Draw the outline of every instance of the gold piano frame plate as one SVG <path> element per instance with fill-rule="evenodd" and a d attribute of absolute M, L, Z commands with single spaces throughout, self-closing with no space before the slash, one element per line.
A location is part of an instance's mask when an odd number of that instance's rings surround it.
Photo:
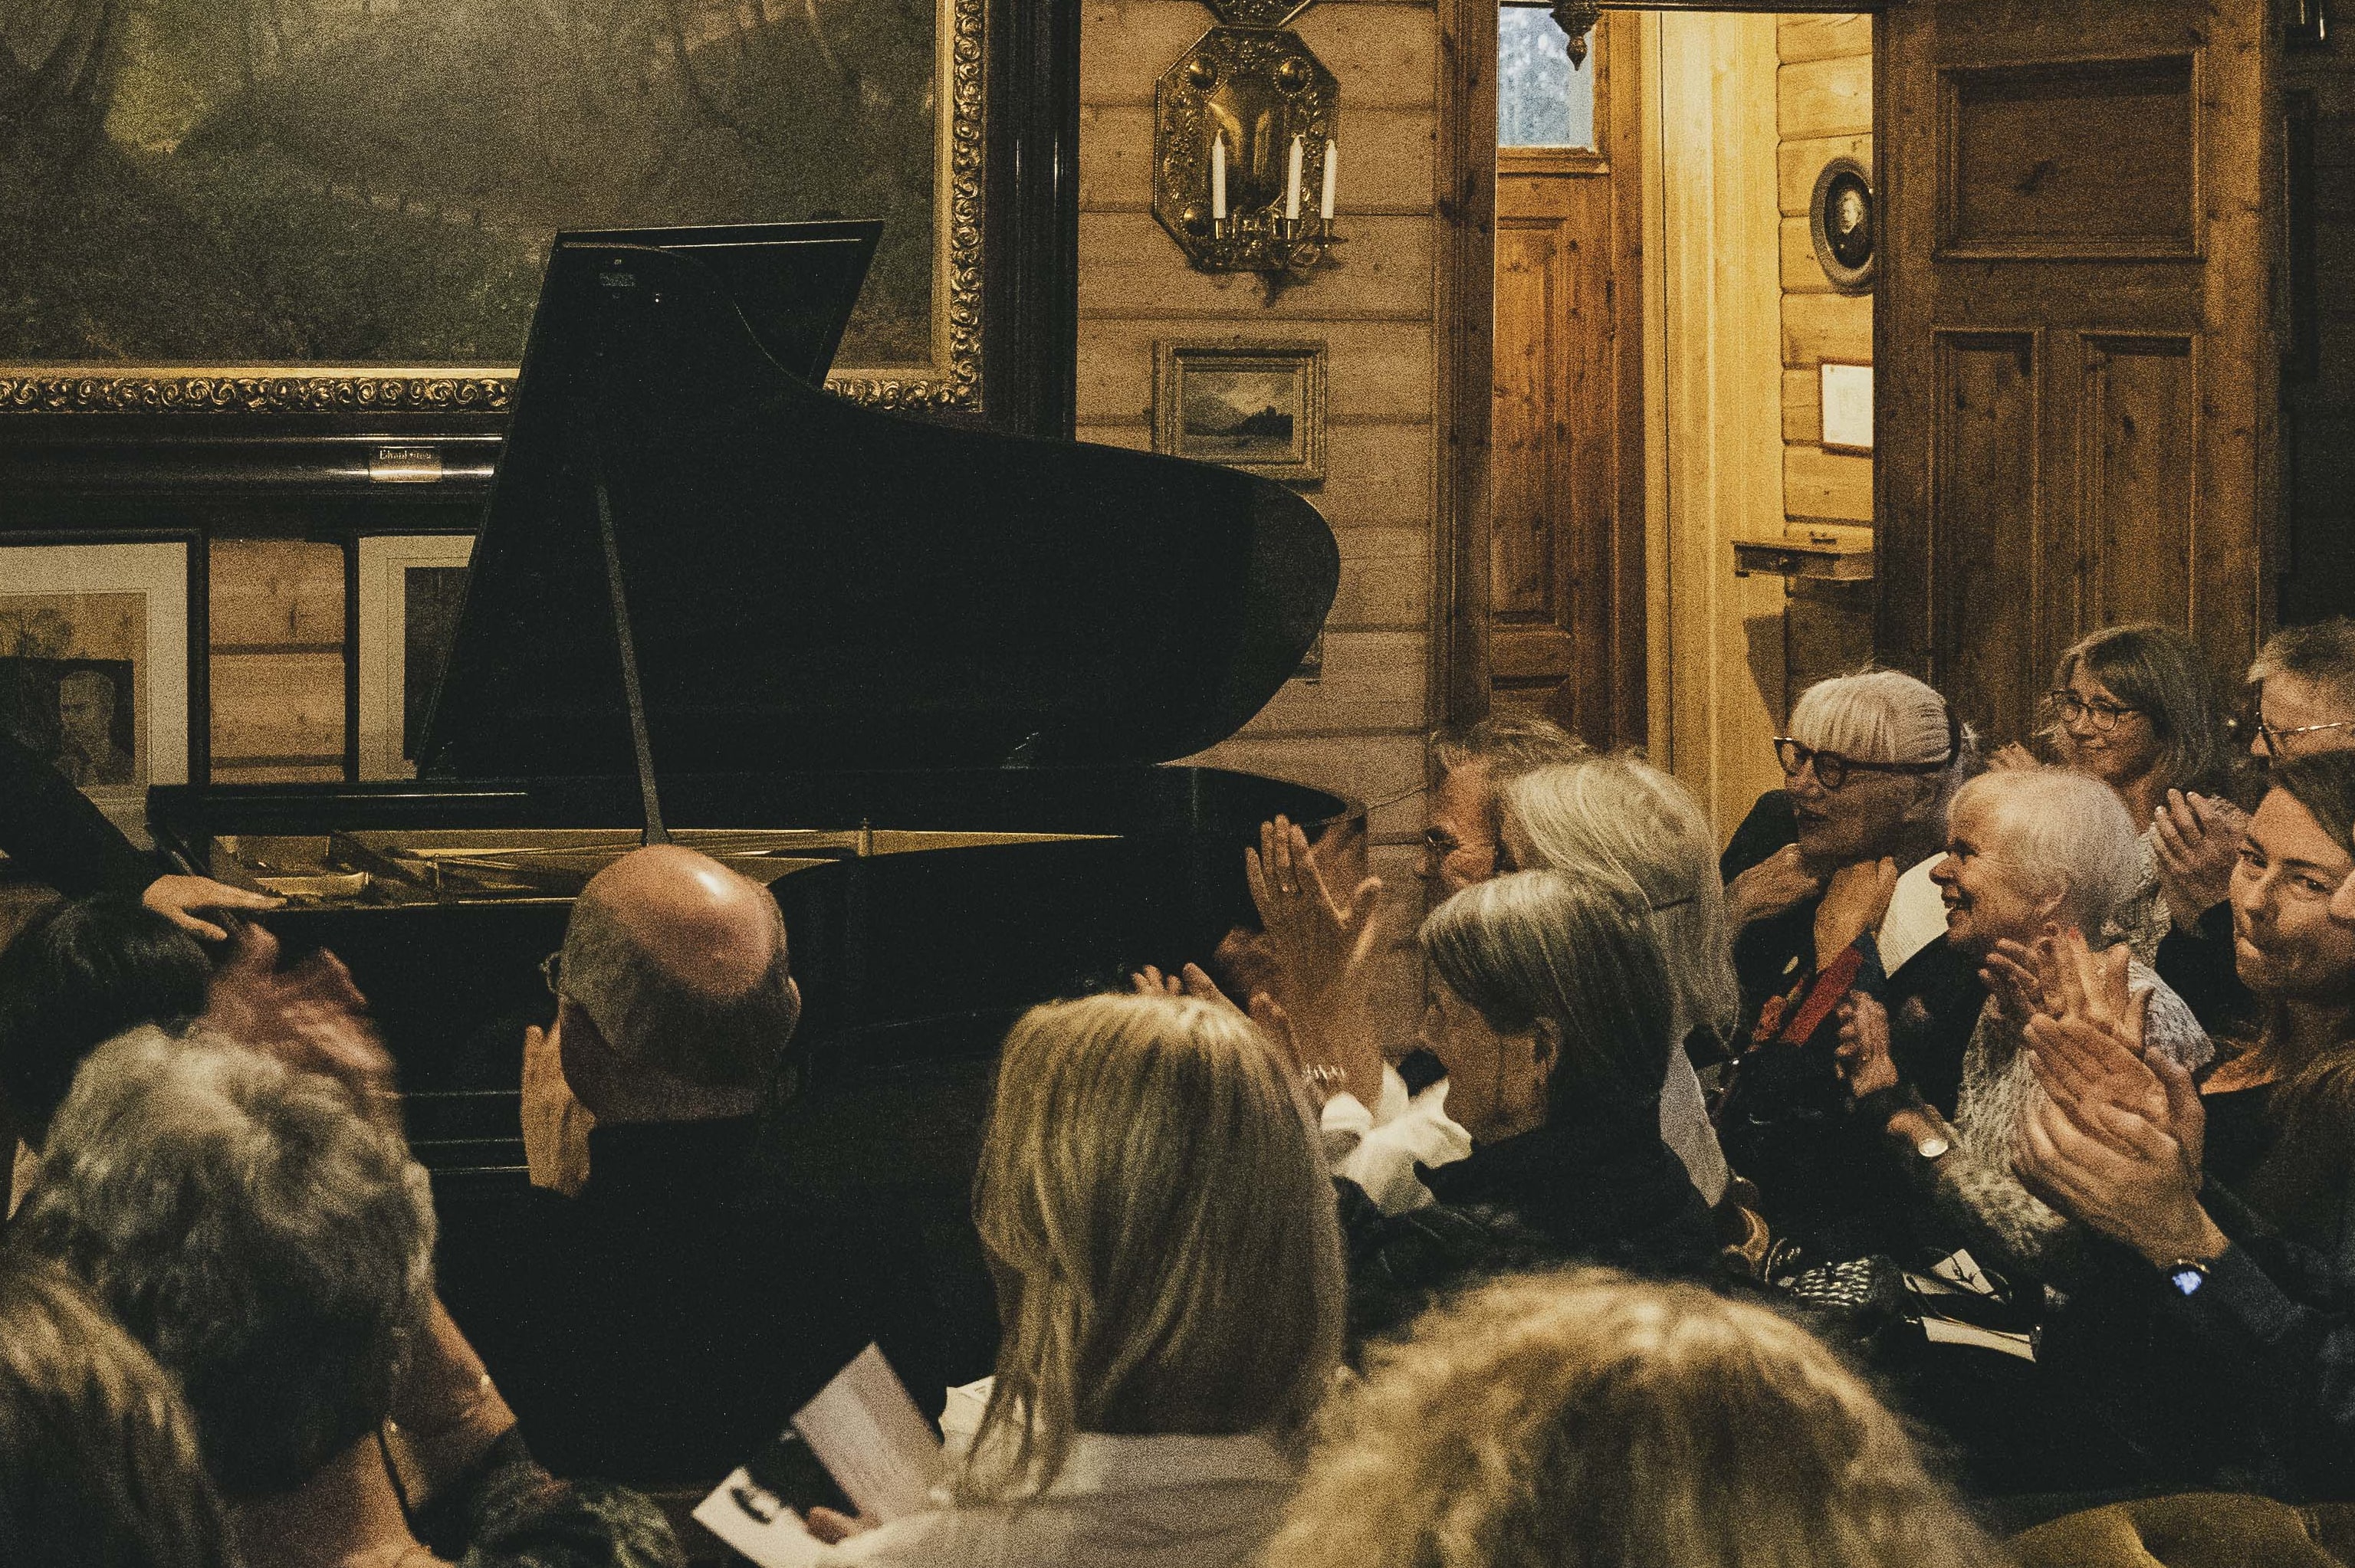
<path fill-rule="evenodd" d="M 641 843 L 635 829 L 344 831 L 304 835 L 224 835 L 212 839 L 211 874 L 220 880 L 283 895 L 306 907 L 570 899 L 592 875 Z M 1108 835 L 902 830 L 863 827 L 846 829 L 777 830 L 684 829 L 672 833 L 673 842 L 700 851 L 763 885 L 795 871 L 847 859 L 947 849 L 1100 839 Z"/>
<path fill-rule="evenodd" d="M 511 409 L 518 371 L 507 366 L 323 366 L 230 364 L 153 366 L 0 364 L 0 412 L 381 413 L 503 413 Z M 977 410 L 980 398 L 986 142 L 985 68 L 988 0 L 938 0 L 931 363 L 922 366 L 850 366 L 829 375 L 828 388 L 853 400 L 887 408 Z"/>

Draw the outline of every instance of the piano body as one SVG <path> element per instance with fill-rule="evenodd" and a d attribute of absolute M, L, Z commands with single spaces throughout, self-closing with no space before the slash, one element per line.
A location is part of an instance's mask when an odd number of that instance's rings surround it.
<path fill-rule="evenodd" d="M 413 1137 L 455 1233 L 469 1204 L 509 1210 L 524 1187 L 517 1106 L 521 1025 L 549 1015 L 538 962 L 559 945 L 570 897 L 597 868 L 649 837 L 700 847 L 771 886 L 783 911 L 806 1009 L 799 1040 L 806 1077 L 789 1144 L 795 1161 L 963 1183 L 991 1049 L 1021 1007 L 1121 979 L 1131 965 L 1204 957 L 1231 926 L 1252 924 L 1241 860 L 1261 821 L 1281 811 L 1311 827 L 1363 828 L 1362 807 L 1316 789 L 1224 770 L 1156 766 L 1231 735 L 1281 687 L 1320 628 L 1338 576 L 1333 537 L 1311 504 L 1271 481 L 1165 457 L 916 422 L 836 398 L 820 388 L 879 226 L 836 224 L 559 237 L 416 781 L 330 786 L 157 787 L 148 803 L 158 844 L 194 870 L 292 896 L 267 923 L 291 952 L 324 946 L 348 963 L 401 1066 Z"/>

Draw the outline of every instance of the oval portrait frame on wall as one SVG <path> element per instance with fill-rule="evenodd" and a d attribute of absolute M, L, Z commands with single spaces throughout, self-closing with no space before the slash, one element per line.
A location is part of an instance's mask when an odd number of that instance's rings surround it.
<path fill-rule="evenodd" d="M 1854 295 L 1871 291 L 1877 254 L 1875 196 L 1869 170 L 1854 157 L 1839 156 L 1828 160 L 1817 175 L 1809 206 L 1809 227 L 1815 251 L 1826 276 L 1837 291 Z"/>

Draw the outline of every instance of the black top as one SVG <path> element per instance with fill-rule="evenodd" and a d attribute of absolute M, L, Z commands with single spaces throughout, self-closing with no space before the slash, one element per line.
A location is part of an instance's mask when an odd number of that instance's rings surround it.
<path fill-rule="evenodd" d="M 1338 582 L 1338 549 L 1314 505 L 1277 482 L 1227 469 L 1124 450 L 1022 439 L 896 417 L 832 397 L 778 365 L 722 275 L 688 250 L 565 238 L 552 251 L 449 662 L 427 728 L 428 771 L 470 778 L 632 773 L 636 764 L 622 675 L 622 630 L 634 652 L 652 762 L 657 773 L 1166 761 L 1233 734 L 1281 688 L 1320 629 Z"/>
<path fill-rule="evenodd" d="M 2190 931 L 2170 925 L 2153 959 L 2153 969 L 2182 999 L 2212 1039 L 2254 1037 L 2259 1024 L 2254 997 L 2238 977 L 2231 906 L 2228 900 L 2208 909 Z"/>
<path fill-rule="evenodd" d="M 918 1400 L 938 1400 L 941 1380 L 923 1325 L 928 1297 L 918 1269 L 894 1270 L 890 1248 L 913 1234 L 868 1210 L 858 1238 L 847 1237 L 822 1202 L 758 1202 L 747 1195 L 755 1118 L 717 1121 L 597 1127 L 590 1135 L 591 1178 L 574 1200 L 537 1191 L 526 1234 L 458 1265 L 476 1289 L 458 1289 L 452 1302 L 542 1460 L 556 1473 L 628 1481 L 714 1483 L 785 1426 L 794 1411 L 870 1340 L 879 1340 Z M 469 1323 L 461 1301 L 499 1292 L 500 1308 Z"/>
<path fill-rule="evenodd" d="M 1337 1181 L 1348 1260 L 1352 1340 L 1400 1330 L 1443 1293 L 1502 1273 L 1570 1263 L 1600 1263 L 1653 1277 L 1716 1277 L 1718 1246 L 1708 1209 L 1679 1160 L 1658 1137 L 1656 1111 L 1642 1126 L 1596 1118 L 1557 1122 L 1509 1139 L 1479 1146 L 1464 1160 L 1420 1171 L 1436 1204 L 1385 1217 L 1354 1184 Z"/>
<path fill-rule="evenodd" d="M 2241 1187 L 2271 1149 L 2277 1132 L 2268 1111 L 2275 1084 L 2264 1083 L 2236 1090 L 2201 1095 L 2205 1123 L 2202 1167 L 2208 1177 L 2235 1190 Z"/>
<path fill-rule="evenodd" d="M 1858 1125 L 1836 1065 L 1838 1013 L 1828 1005 L 1804 1040 L 1756 1041 L 1759 1020 L 1770 1004 L 1793 1017 L 1813 983 L 1814 919 L 1820 899 L 1809 899 L 1795 908 L 1748 926 L 1734 940 L 1735 965 L 1742 993 L 1743 1029 L 1733 1043 L 1739 1064 L 1720 1116 L 1721 1138 L 1732 1168 L 1758 1184 L 1769 1220 L 1821 1253 L 1846 1257 L 1902 1245 L 1902 1204 L 1882 1165 L 1879 1129 Z M 1941 940 L 1912 955 L 1892 975 L 1882 974 L 1873 944 L 1866 942 L 1850 987 L 1880 998 L 1891 1015 L 1892 1061 L 1901 1077 L 1950 1118 L 1959 1096 L 1963 1056 L 1987 996 L 1972 963 Z M 1788 794 L 1777 789 L 1764 794 L 1735 833 L 1720 864 L 1727 882 L 1797 839 Z"/>
<path fill-rule="evenodd" d="M 6 732 L 0 730 L 0 851 L 36 877 L 74 898 L 105 891 L 136 899 L 161 873 L 153 858 L 136 849 L 94 804 L 42 758 Z"/>

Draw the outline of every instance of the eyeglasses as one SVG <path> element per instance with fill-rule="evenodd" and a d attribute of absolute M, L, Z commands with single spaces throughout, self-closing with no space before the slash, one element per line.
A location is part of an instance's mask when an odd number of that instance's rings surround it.
<path fill-rule="evenodd" d="M 2095 733 L 2106 734 L 2114 730 L 2121 717 L 2144 711 L 2105 700 L 2088 701 L 2078 696 L 2074 692 L 2063 689 L 2046 693 L 2046 703 L 2063 725 L 2073 725 L 2084 720 Z"/>
<path fill-rule="evenodd" d="M 2355 727 L 2355 720 L 2335 721 L 2329 723 L 2286 728 L 2278 728 L 2260 718 L 2257 728 L 2261 747 L 2269 759 L 2280 759 L 2284 755 L 2284 742 L 2292 736 L 2324 731 Z"/>
<path fill-rule="evenodd" d="M 1930 762 L 1901 763 L 1852 759 L 1838 752 L 1811 748 L 1786 736 L 1773 737 L 1778 760 L 1786 779 L 1796 779 L 1802 769 L 1812 766 L 1817 782 L 1828 792 L 1842 789 L 1852 771 L 1921 776 L 1940 773 L 1952 764 L 1955 756 Z"/>
<path fill-rule="evenodd" d="M 546 956 L 538 966 L 538 971 L 549 993 L 561 999 L 560 980 L 561 971 L 561 953 L 560 949 Z"/>

